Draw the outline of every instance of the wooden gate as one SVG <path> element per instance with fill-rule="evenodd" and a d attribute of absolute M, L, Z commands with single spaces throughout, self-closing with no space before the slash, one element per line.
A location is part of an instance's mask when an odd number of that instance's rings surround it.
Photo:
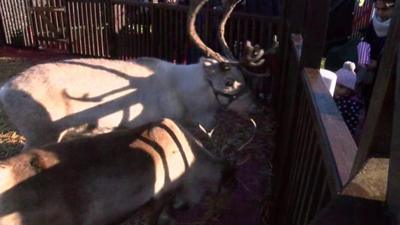
<path fill-rule="evenodd" d="M 34 40 L 34 36 L 32 28 L 32 23 L 31 19 L 29 15 L 30 6 L 28 5 L 28 1 L 24 0 L 0 0 L 0 18 L 1 24 L 0 24 L 3 28 L 4 36 L 4 40 L 5 44 L 14 46 L 19 47 L 31 47 L 35 46 Z"/>
<path fill-rule="evenodd" d="M 31 14 L 33 23 L 33 27 L 35 35 L 36 44 L 38 48 L 52 48 L 65 51 L 69 51 L 70 47 L 69 38 L 69 33 L 68 28 L 69 28 L 65 5 L 66 5 L 65 0 L 32 0 L 31 4 Z"/>

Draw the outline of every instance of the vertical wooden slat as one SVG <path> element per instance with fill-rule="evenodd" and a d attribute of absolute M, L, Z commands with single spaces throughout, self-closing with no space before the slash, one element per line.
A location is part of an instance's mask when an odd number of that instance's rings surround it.
<path fill-rule="evenodd" d="M 19 26 L 18 22 L 19 22 L 17 17 L 18 11 L 16 9 L 17 5 L 15 1 L 16 0 L 9 0 L 10 2 L 11 15 L 12 21 L 12 25 L 14 28 L 14 36 L 13 36 L 15 41 L 19 40 L 18 39 L 17 37 L 18 37 Z"/>
<path fill-rule="evenodd" d="M 129 13 L 127 15 L 129 27 L 128 37 L 129 35 L 128 41 L 129 53 L 130 58 L 136 58 L 137 56 L 137 48 L 136 46 L 139 41 L 140 43 L 140 40 L 138 40 L 137 25 L 137 19 L 136 15 L 137 11 L 137 6 L 135 5 L 130 4 L 127 9 L 128 9 L 127 13 Z"/>
<path fill-rule="evenodd" d="M 141 42 L 141 37 L 140 30 L 141 26 L 140 21 L 140 15 L 139 6 L 135 5 L 133 5 L 131 6 L 132 12 L 131 16 L 132 18 L 132 34 L 133 34 L 130 38 L 131 40 L 129 41 L 134 41 L 135 44 L 133 48 L 135 48 L 133 50 L 134 54 L 132 55 L 135 59 L 136 58 L 141 56 L 141 47 L 142 49 Z"/>
<path fill-rule="evenodd" d="M 295 209 L 298 210 L 298 216 L 297 216 L 295 224 L 297 225 L 302 224 L 306 216 L 305 205 L 308 202 L 310 194 L 310 180 L 316 178 L 311 175 L 313 175 L 315 170 L 312 169 L 315 168 L 315 160 L 317 152 L 320 149 L 317 142 L 316 135 L 314 130 L 313 130 L 309 132 L 313 133 L 312 134 L 311 139 L 310 149 L 311 148 L 310 154 L 308 155 L 306 165 L 307 167 L 304 174 L 303 179 L 304 183 L 303 183 L 299 186 L 303 189 L 302 190 L 300 205 Z"/>
<path fill-rule="evenodd" d="M 326 176 L 325 175 L 322 183 L 322 187 L 321 189 L 320 196 L 317 198 L 319 199 L 317 204 L 316 207 L 316 211 L 318 212 L 324 205 L 324 195 L 325 197 L 327 190 L 328 192 L 328 177 Z M 322 156 L 321 159 L 322 161 Z"/>
<path fill-rule="evenodd" d="M 76 52 L 77 54 L 81 54 L 81 50 L 82 50 L 81 46 L 80 31 L 79 33 L 80 27 L 78 16 L 77 0 L 71 0 L 71 6 L 73 15 L 72 15 L 74 26 L 75 44 L 76 48 Z"/>
<path fill-rule="evenodd" d="M 91 34 L 90 33 L 90 29 L 88 10 L 88 4 L 87 0 L 84 0 L 82 3 L 82 18 L 84 26 L 84 32 L 85 42 L 86 48 L 85 46 L 86 53 L 87 55 L 91 55 L 91 43 L 90 38 Z"/>
<path fill-rule="evenodd" d="M 146 52 L 146 47 L 144 37 L 145 39 L 145 25 L 146 27 L 145 20 L 145 14 L 144 7 L 142 6 L 137 6 L 138 10 L 139 18 L 139 37 L 140 37 L 139 39 L 141 43 L 140 48 L 140 57 L 142 57 L 146 55 L 145 50 Z"/>
<path fill-rule="evenodd" d="M 313 219 L 312 218 L 312 215 L 314 215 L 315 210 L 312 209 L 316 206 L 316 201 L 314 200 L 319 200 L 316 198 L 317 192 L 317 186 L 318 186 L 321 179 L 324 176 L 322 168 L 322 163 L 321 154 L 317 154 L 316 158 L 318 163 L 317 164 L 315 169 L 315 173 L 316 173 L 312 180 L 312 185 L 310 195 L 311 196 L 306 207 L 305 219 L 303 225 L 307 225 L 309 220 Z"/>
<path fill-rule="evenodd" d="M 34 38 L 34 44 L 37 48 L 40 44 L 40 43 L 37 38 L 40 36 L 39 30 L 39 26 L 38 22 L 39 22 L 36 14 L 33 10 L 33 9 L 36 5 L 37 0 L 30 0 L 32 1 L 27 1 L 30 9 L 30 12 L 32 20 L 32 26 Z"/>
<path fill-rule="evenodd" d="M 27 47 L 28 46 L 29 46 L 28 40 L 27 29 L 28 25 L 28 21 L 24 18 L 25 14 L 24 13 L 24 6 L 23 2 L 15 2 L 17 3 L 18 17 L 19 22 L 20 26 L 20 29 L 22 33 L 23 42 L 23 46 Z"/>
<path fill-rule="evenodd" d="M 254 43 L 260 43 L 259 36 L 260 35 L 256 35 L 257 27 L 256 29 L 257 25 L 257 22 L 255 18 L 252 18 L 251 21 L 251 28 L 252 26 L 251 35 L 252 39 L 253 37 Z"/>
<path fill-rule="evenodd" d="M 73 15 L 73 8 L 72 4 L 73 4 L 70 0 L 66 0 L 67 13 L 68 17 L 69 25 L 69 37 L 71 49 L 72 53 L 77 53 L 76 43 L 75 32 L 75 21 Z"/>
<path fill-rule="evenodd" d="M 178 22 L 178 27 L 182 29 L 178 29 L 179 31 L 179 35 L 178 44 L 183 47 L 178 49 L 180 49 L 179 53 L 180 57 L 180 59 L 179 63 L 184 63 L 188 60 L 185 59 L 186 53 L 186 48 L 187 44 L 185 36 L 186 32 L 184 21 L 183 23 L 185 16 L 183 11 L 179 11 Z"/>
<path fill-rule="evenodd" d="M 99 30 L 100 28 L 98 18 L 98 2 L 94 1 L 91 1 L 91 8 L 93 15 L 93 28 L 94 34 L 93 32 L 94 38 L 95 54 L 97 57 L 101 57 L 102 55 L 100 51 L 100 44 L 99 46 L 100 39 Z"/>
<path fill-rule="evenodd" d="M 115 5 L 110 1 L 108 2 L 102 2 L 102 6 L 106 14 L 104 17 L 103 25 L 104 23 L 104 25 L 108 24 L 107 30 L 105 33 L 105 43 L 107 47 L 107 53 L 109 57 L 114 57 L 116 54 L 116 46 L 115 31 L 116 24 L 115 17 L 115 8 L 114 10 Z"/>
<path fill-rule="evenodd" d="M 267 46 L 271 46 L 272 42 L 273 32 L 273 28 L 271 23 L 269 23 L 268 26 L 267 33 L 268 31 L 267 36 L 267 40 L 262 40 L 265 44 L 265 41 Z"/>
<path fill-rule="evenodd" d="M 300 149 L 299 150 L 301 155 L 300 156 L 300 163 L 296 170 L 297 172 L 294 178 L 295 179 L 294 184 L 296 185 L 296 189 L 294 192 L 294 213 L 291 215 L 292 217 L 290 224 L 295 224 L 295 220 L 298 215 L 299 211 L 298 213 L 302 193 L 305 174 L 307 171 L 306 169 L 308 165 L 307 165 L 309 157 L 308 157 L 310 146 L 312 134 L 312 132 L 310 132 L 312 128 L 311 118 L 309 114 L 309 104 L 306 104 L 306 112 L 305 117 L 306 115 L 308 123 L 304 126 L 308 127 L 305 130 Z"/>
<path fill-rule="evenodd" d="M 90 38 L 91 54 L 92 56 L 96 56 L 97 55 L 96 48 L 96 41 L 95 28 L 96 24 L 94 22 L 94 14 L 92 8 L 92 1 L 90 0 L 87 3 L 87 7 L 88 7 L 87 11 L 88 11 L 90 34 Z"/>
<path fill-rule="evenodd" d="M 169 27 L 171 20 L 168 16 L 170 10 L 167 7 L 166 9 L 161 11 L 163 11 L 162 19 L 163 17 L 163 22 L 164 32 L 165 36 L 163 37 L 164 43 L 164 59 L 167 59 L 165 60 L 170 61 L 171 59 L 171 52 L 169 47 L 170 39 L 171 39 L 170 34 L 171 34 L 170 31 Z"/>
<path fill-rule="evenodd" d="M 9 37 L 9 43 L 12 44 L 12 37 L 14 36 L 15 30 L 14 32 L 14 27 L 12 26 L 11 17 L 12 16 L 10 4 L 10 0 L 6 0 L 4 1 L 5 7 L 6 18 L 5 21 L 7 24 L 8 31 Z"/>
<path fill-rule="evenodd" d="M 296 193 L 292 190 L 296 184 L 296 178 L 300 161 L 301 153 L 300 149 L 301 149 L 302 136 L 305 132 L 305 128 L 304 124 L 306 124 L 309 120 L 304 114 L 305 109 L 306 105 L 305 103 L 305 99 L 302 92 L 299 97 L 300 102 L 299 107 L 297 123 L 295 129 L 296 129 L 295 134 L 294 140 L 295 139 L 292 149 L 295 150 L 292 157 L 292 160 L 290 160 L 292 166 L 290 172 L 289 176 L 290 176 L 288 184 L 286 188 L 288 193 L 285 217 L 286 221 L 290 220 L 287 215 L 292 215 L 292 212 L 288 211 L 293 208 L 290 206 L 294 201 L 296 196 L 293 194 Z"/>
<path fill-rule="evenodd" d="M 247 40 L 248 40 L 249 36 L 248 38 L 249 34 L 248 36 L 249 32 L 249 24 L 247 18 L 244 18 L 242 19 L 243 23 L 242 21 L 243 25 L 243 29 L 244 31 L 242 33 L 243 37 L 242 35 L 242 41 L 244 46 L 244 41 Z"/>
<path fill-rule="evenodd" d="M 86 20 L 87 14 L 85 11 L 85 9 L 86 1 L 82 0 L 79 3 L 80 18 L 82 29 L 82 34 L 83 50 L 85 55 L 89 55 L 89 47 L 87 30 L 87 24 Z"/>
<path fill-rule="evenodd" d="M 6 44 L 6 38 L 4 29 L 3 20 L 3 15 L 2 10 L 3 8 L 1 4 L 2 4 L 0 1 L 0 46 L 2 46 Z"/>
<path fill-rule="evenodd" d="M 56 38 L 63 38 L 60 36 L 61 32 L 61 31 L 59 23 L 58 16 L 63 12 L 53 12 L 51 13 L 52 17 L 52 21 L 56 29 L 57 30 L 53 31 L 53 36 Z M 61 42 L 56 42 L 56 48 L 60 50 L 62 49 L 63 45 Z M 52 0 L 51 3 L 53 7 L 59 7 L 58 3 L 57 5 L 57 0 Z"/>
<path fill-rule="evenodd" d="M 115 43 L 115 52 L 117 57 L 119 58 L 120 56 L 120 48 L 119 44 L 120 40 L 120 9 L 120 5 L 118 4 L 114 4 L 114 8 L 113 6 L 114 12 L 114 19 L 113 19 L 115 22 L 115 30 L 114 30 L 117 43 Z"/>
<path fill-rule="evenodd" d="M 79 4 L 78 0 L 73 0 L 74 13 L 73 18 L 74 16 L 75 26 L 76 41 L 77 47 L 77 53 L 79 54 L 83 54 L 83 47 L 81 35 L 81 26 L 79 12 Z"/>
<path fill-rule="evenodd" d="M 66 19 L 68 15 L 67 7 L 67 3 L 66 0 L 58 0 L 58 5 L 61 7 L 65 7 L 65 12 L 59 13 L 58 22 L 59 20 L 60 31 L 60 35 L 62 35 L 62 37 L 67 39 L 70 37 L 69 34 L 69 25 L 67 25 L 67 21 Z M 70 50 L 68 46 L 70 46 L 70 42 L 62 44 L 62 46 L 63 50 L 70 51 Z"/>
<path fill-rule="evenodd" d="M 165 33 L 163 27 L 164 27 L 162 21 L 162 16 L 161 9 L 160 11 L 157 7 L 157 11 L 158 21 L 157 28 L 160 36 L 157 37 L 159 41 L 159 53 L 157 57 L 161 57 L 159 58 L 163 59 L 165 58 L 163 54 L 164 49 L 164 45 L 161 35 L 163 35 Z"/>
<path fill-rule="evenodd" d="M 174 21 L 174 20 L 171 15 L 172 11 L 172 9 L 171 8 L 167 8 L 164 16 L 166 24 L 167 32 L 168 35 L 164 37 L 167 44 L 167 48 L 166 50 L 168 54 L 168 56 L 167 58 L 169 62 L 171 62 L 173 61 L 173 57 L 174 49 L 172 49 L 173 34 L 172 31 L 172 25 Z"/>
<path fill-rule="evenodd" d="M 151 19 L 150 15 L 151 9 L 150 11 L 149 5 L 146 5 L 145 9 L 144 7 L 145 17 L 145 34 L 144 38 L 146 49 L 145 47 L 145 52 L 146 56 L 150 56 L 151 54 L 151 40 L 150 36 L 151 28 Z"/>
<path fill-rule="evenodd" d="M 140 26 L 139 27 L 140 22 L 139 21 L 140 17 L 139 6 L 135 4 L 130 4 L 126 6 L 128 10 L 127 12 L 127 16 L 128 20 L 127 24 L 129 24 L 128 34 L 128 38 L 127 40 L 128 46 L 130 49 L 129 54 L 128 52 L 130 58 L 135 58 L 139 56 L 140 54 L 140 47 L 142 47 L 138 44 L 143 44 L 141 42 L 139 30 Z"/>
<path fill-rule="evenodd" d="M 49 11 L 47 11 L 48 22 L 54 25 L 55 23 L 54 14 L 56 13 Z M 56 28 L 56 30 L 51 29 L 51 27 L 48 27 L 49 35 L 49 37 L 54 38 L 56 37 L 57 32 L 57 26 L 53 26 Z M 50 7 L 54 6 L 53 1 L 49 0 L 47 0 L 46 6 L 49 7 Z M 50 43 L 50 47 L 53 48 L 57 47 L 58 43 L 54 42 L 56 41 L 51 41 Z"/>
<path fill-rule="evenodd" d="M 135 55 L 134 57 L 136 58 L 141 56 L 141 50 L 142 46 L 141 39 L 141 28 L 140 17 L 140 13 L 139 9 L 140 9 L 138 5 L 134 5 L 132 6 L 133 26 L 133 32 L 134 36 L 130 37 L 135 40 L 135 50 L 134 48 Z"/>
<path fill-rule="evenodd" d="M 96 2 L 96 9 L 98 9 L 98 19 L 99 25 L 98 23 L 99 29 L 99 38 L 100 36 L 99 44 L 100 50 L 99 48 L 100 54 L 103 57 L 109 56 L 106 54 L 105 41 L 105 37 L 104 32 L 108 31 L 107 30 L 107 28 L 103 22 L 106 16 L 107 15 L 102 12 L 104 12 L 103 9 L 102 5 L 105 3 L 97 1 Z"/>
<path fill-rule="evenodd" d="M 10 36 L 11 31 L 8 25 L 8 15 L 7 10 L 6 1 L 0 1 L 0 13 L 2 17 L 2 22 L 4 34 L 6 44 L 10 44 L 11 42 L 11 34 Z"/>
<path fill-rule="evenodd" d="M 6 10 L 8 15 L 7 16 L 8 27 L 10 28 L 10 43 L 13 44 L 13 39 L 16 35 L 16 29 L 13 23 L 13 15 L 14 17 L 13 6 L 11 0 L 7 0 L 5 1 L 6 5 Z"/>
<path fill-rule="evenodd" d="M 126 47 L 129 39 L 128 35 L 127 18 L 126 10 L 127 8 L 127 4 L 125 3 L 126 4 L 122 4 L 122 24 L 123 38 L 124 36 L 123 40 L 124 58 L 124 59 L 128 59 L 129 53 L 128 54 L 128 49 Z"/>
<path fill-rule="evenodd" d="M 133 17 L 134 11 L 134 6 L 130 4 L 127 4 L 126 7 L 126 21 L 127 39 L 127 47 L 126 45 L 128 58 L 129 59 L 133 58 L 133 54 L 132 45 L 134 38 L 135 40 L 134 27 L 134 21 Z"/>
<path fill-rule="evenodd" d="M 22 15 L 26 24 L 26 28 L 25 26 L 24 31 L 25 31 L 27 40 L 26 41 L 27 45 L 25 46 L 33 46 L 32 35 L 30 31 L 31 26 L 32 26 L 31 22 L 29 9 L 27 3 L 27 1 L 26 0 L 21 3 L 23 10 Z"/>
<path fill-rule="evenodd" d="M 241 44 L 241 31 L 242 33 L 241 28 L 241 22 L 236 16 L 236 21 L 235 19 L 236 25 L 236 33 L 235 40 L 234 55 L 237 56 L 240 50 Z"/>
<path fill-rule="evenodd" d="M 180 50 L 179 43 L 179 27 L 178 23 L 179 17 L 179 11 L 177 10 L 175 10 L 173 15 L 174 21 L 172 24 L 173 30 L 173 38 L 174 38 L 173 42 L 174 56 L 174 62 L 176 63 L 180 63 L 180 55 L 179 48 Z"/>
<path fill-rule="evenodd" d="M 79 0 L 78 0 L 74 2 L 75 8 L 75 14 L 77 34 L 79 46 L 78 49 L 79 54 L 85 54 L 84 49 L 84 45 L 82 31 L 82 25 L 80 13 L 80 4 L 81 4 Z"/>
<path fill-rule="evenodd" d="M 50 31 L 47 23 L 45 23 L 46 20 L 51 22 L 50 19 L 48 12 L 44 11 L 42 11 L 40 19 L 41 19 L 42 24 L 44 31 L 43 29 L 44 37 L 46 38 L 50 38 Z M 46 49 L 52 45 L 52 42 L 47 40 L 48 41 L 44 41 Z M 46 6 L 46 0 L 42 0 L 41 2 L 41 6 L 44 7 Z"/>
<path fill-rule="evenodd" d="M 266 43 L 265 42 L 266 38 L 264 37 L 267 35 L 265 35 L 267 31 L 265 28 L 267 23 L 265 21 L 261 21 L 260 28 L 260 36 L 259 34 L 260 42 Z"/>

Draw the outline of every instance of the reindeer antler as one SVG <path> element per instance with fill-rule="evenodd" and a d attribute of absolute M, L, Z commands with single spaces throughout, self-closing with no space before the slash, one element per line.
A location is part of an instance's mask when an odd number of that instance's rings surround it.
<path fill-rule="evenodd" d="M 224 35 L 225 35 L 225 27 L 226 23 L 230 16 L 236 6 L 241 0 L 229 0 L 225 3 L 227 3 L 227 6 L 220 24 L 219 23 L 218 34 L 218 39 L 219 41 L 223 51 L 226 57 L 231 58 L 229 59 L 233 60 L 237 61 L 226 42 Z"/>
<path fill-rule="evenodd" d="M 256 45 L 253 47 L 250 41 L 246 41 L 243 52 L 243 56 L 241 60 L 241 62 L 245 64 L 246 65 L 254 67 L 262 65 L 265 61 L 265 59 L 263 59 L 264 54 L 264 50 L 259 47 L 261 46 L 257 45 Z"/>
<path fill-rule="evenodd" d="M 226 23 L 232 13 L 234 9 L 241 0 L 227 0 L 226 4 L 226 9 L 218 29 L 218 39 L 224 53 L 226 57 L 227 57 L 232 61 L 238 62 L 238 64 L 241 64 L 240 68 L 242 71 L 244 73 L 251 76 L 265 76 L 260 74 L 259 74 L 248 71 L 244 66 L 250 66 L 254 67 L 262 65 L 265 61 L 263 58 L 264 54 L 264 50 L 257 45 L 253 47 L 250 41 L 246 41 L 241 59 L 238 61 L 234 56 L 226 42 L 225 35 L 225 29 Z"/>
<path fill-rule="evenodd" d="M 226 64 L 231 62 L 222 56 L 205 45 L 204 43 L 200 38 L 195 28 L 195 23 L 197 15 L 198 14 L 200 10 L 208 0 L 192 0 L 190 5 L 188 14 L 187 27 L 189 34 L 190 39 L 191 39 L 198 48 L 208 57 L 214 58 L 216 60 L 221 63 Z"/>

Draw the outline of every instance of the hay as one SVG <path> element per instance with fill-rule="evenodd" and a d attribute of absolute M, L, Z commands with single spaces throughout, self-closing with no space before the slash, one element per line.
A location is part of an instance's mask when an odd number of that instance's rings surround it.
<path fill-rule="evenodd" d="M 14 127 L 10 124 L 8 122 L 4 114 L 0 110 L 0 160 L 8 158 L 18 153 L 22 148 L 25 141 L 24 137 L 18 134 Z M 25 69 L 32 65 L 32 63 L 26 60 L 14 58 L 4 57 L 0 57 L 0 66 L 1 70 L 0 77 L 0 83 L 2 83 Z"/>

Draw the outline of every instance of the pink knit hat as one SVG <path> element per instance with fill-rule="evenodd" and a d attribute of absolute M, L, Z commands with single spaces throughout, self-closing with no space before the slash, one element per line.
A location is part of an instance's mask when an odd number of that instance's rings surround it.
<path fill-rule="evenodd" d="M 336 71 L 337 79 L 337 83 L 338 83 L 352 90 L 355 90 L 356 78 L 356 73 L 354 72 L 355 68 L 355 64 L 353 62 L 347 61 L 342 65 L 344 66 L 340 69 Z"/>

